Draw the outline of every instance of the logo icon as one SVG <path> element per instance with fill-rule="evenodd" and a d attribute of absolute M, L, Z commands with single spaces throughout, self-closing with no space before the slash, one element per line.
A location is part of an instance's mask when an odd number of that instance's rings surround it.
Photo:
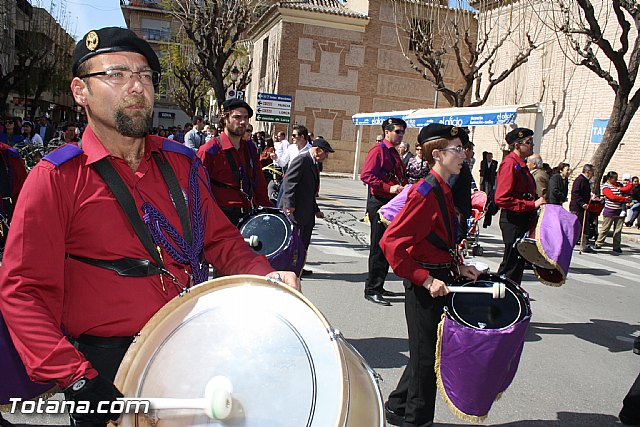
<path fill-rule="evenodd" d="M 99 38 L 96 32 L 95 31 L 91 31 L 91 32 L 87 34 L 86 41 L 85 43 L 88 50 L 93 51 L 95 51 L 98 46 L 99 42 Z"/>

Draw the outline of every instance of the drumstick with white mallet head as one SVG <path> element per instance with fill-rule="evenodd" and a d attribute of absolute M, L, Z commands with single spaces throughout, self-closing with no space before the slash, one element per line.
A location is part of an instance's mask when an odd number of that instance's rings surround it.
<path fill-rule="evenodd" d="M 119 398 L 118 401 L 131 402 L 139 402 L 140 406 L 144 402 L 149 402 L 149 409 L 155 410 L 184 409 L 202 410 L 209 418 L 217 420 L 226 420 L 231 414 L 233 406 L 233 400 L 232 396 L 233 388 L 229 379 L 223 376 L 217 376 L 209 380 L 205 388 L 204 398 L 155 398 L 151 397 L 123 398 Z"/>
<path fill-rule="evenodd" d="M 449 286 L 448 288 L 449 292 L 464 293 L 481 293 L 492 294 L 493 298 L 505 298 L 506 292 L 504 283 L 494 283 L 491 288 L 487 287 L 458 286 Z"/>

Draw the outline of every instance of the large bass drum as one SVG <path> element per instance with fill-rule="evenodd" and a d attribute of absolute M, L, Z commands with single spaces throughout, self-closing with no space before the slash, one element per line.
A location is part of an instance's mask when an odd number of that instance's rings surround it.
<path fill-rule="evenodd" d="M 279 283 L 257 276 L 246 275 L 225 277 L 200 284 L 183 297 L 177 297 L 160 310 L 145 326 L 127 352 L 115 379 L 116 386 L 128 397 L 202 398 L 207 384 L 212 377 L 225 376 L 233 387 L 231 416 L 223 421 L 214 421 L 198 410 L 152 410 L 147 414 L 127 414 L 120 420 L 119 425 L 132 426 L 193 426 L 208 425 L 254 427 L 334 427 L 375 427 L 384 425 L 383 405 L 375 374 L 361 357 L 303 295 Z"/>

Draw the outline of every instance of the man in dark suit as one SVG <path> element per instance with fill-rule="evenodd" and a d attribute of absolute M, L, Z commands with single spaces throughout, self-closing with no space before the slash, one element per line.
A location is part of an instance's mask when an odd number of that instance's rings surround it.
<path fill-rule="evenodd" d="M 282 185 L 282 196 L 280 200 L 279 207 L 293 219 L 297 226 L 302 240 L 307 250 L 310 244 L 311 237 L 316 218 L 324 218 L 324 214 L 320 210 L 317 204 L 316 199 L 320 183 L 318 165 L 324 161 L 334 151 L 328 142 L 323 139 L 317 139 L 312 142 L 312 147 L 306 152 L 301 154 L 293 159 L 285 175 Z M 303 270 L 302 275 L 311 275 L 311 270 Z"/>
<path fill-rule="evenodd" d="M 588 226 L 590 221 L 589 214 L 585 215 L 585 212 L 589 206 L 591 198 L 591 190 L 590 179 L 594 176 L 595 172 L 593 165 L 589 164 L 585 164 L 582 169 L 582 173 L 576 177 L 573 183 L 571 191 L 571 198 L 569 208 L 569 210 L 577 216 L 581 224 L 584 228 L 586 237 L 581 242 L 582 251 L 588 253 L 595 253 L 594 249 L 590 246 L 588 242 L 590 227 Z M 583 224 L 586 216 L 587 221 L 587 225 Z"/>
<path fill-rule="evenodd" d="M 496 178 L 497 174 L 498 162 L 493 159 L 493 154 L 490 152 L 486 152 L 486 155 L 483 159 L 480 166 L 480 171 L 481 183 L 480 181 L 481 190 L 485 192 L 488 196 L 495 187 Z"/>
<path fill-rule="evenodd" d="M 36 133 L 42 138 L 45 149 L 48 145 L 49 141 L 53 138 L 55 133 L 53 127 L 49 123 L 47 117 L 43 115 L 39 119 L 38 125 L 36 125 L 35 130 Z"/>

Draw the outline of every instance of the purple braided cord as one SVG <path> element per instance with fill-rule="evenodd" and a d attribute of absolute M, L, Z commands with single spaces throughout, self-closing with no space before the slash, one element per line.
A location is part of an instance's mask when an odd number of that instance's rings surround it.
<path fill-rule="evenodd" d="M 190 197 L 186 197 L 189 208 L 193 234 L 193 241 L 190 246 L 184 238 L 160 211 L 148 202 L 144 202 L 142 206 L 144 220 L 148 227 L 156 245 L 162 246 L 173 259 L 182 264 L 189 264 L 192 269 L 193 279 L 196 284 L 203 282 L 208 279 L 208 264 L 200 260 L 204 245 L 204 227 L 200 205 L 200 194 L 197 175 L 198 167 L 197 162 L 193 162 L 190 172 L 189 181 L 189 193 Z"/>

